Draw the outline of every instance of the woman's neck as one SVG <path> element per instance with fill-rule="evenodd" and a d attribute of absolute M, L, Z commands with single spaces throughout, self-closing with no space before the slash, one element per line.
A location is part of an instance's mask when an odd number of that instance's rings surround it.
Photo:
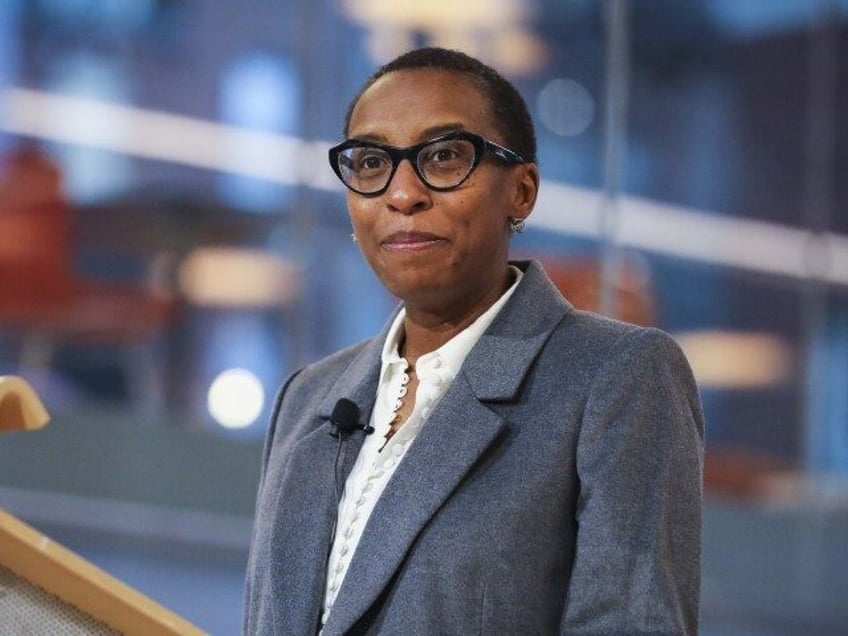
<path fill-rule="evenodd" d="M 404 334 L 399 345 L 399 353 L 410 362 L 427 353 L 434 351 L 446 343 L 470 325 L 497 301 L 513 282 L 514 275 L 508 268 L 502 283 L 484 294 L 458 311 L 455 304 L 448 311 L 434 311 L 424 309 L 407 304 L 404 325 Z"/>

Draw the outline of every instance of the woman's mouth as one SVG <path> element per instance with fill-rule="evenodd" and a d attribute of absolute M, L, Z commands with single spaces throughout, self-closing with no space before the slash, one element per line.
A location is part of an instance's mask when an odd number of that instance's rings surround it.
<path fill-rule="evenodd" d="M 445 241 L 443 237 L 429 233 L 423 232 L 397 232 L 390 235 L 381 242 L 381 246 L 385 249 L 393 251 L 402 251 L 406 252 L 424 250 L 435 246 Z"/>

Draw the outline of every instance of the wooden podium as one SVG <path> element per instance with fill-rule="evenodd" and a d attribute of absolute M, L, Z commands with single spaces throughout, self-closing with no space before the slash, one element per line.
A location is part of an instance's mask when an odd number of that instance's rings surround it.
<path fill-rule="evenodd" d="M 200 629 L 50 539 L 0 508 L 0 634 L 49 634 L 53 636 L 74 636 L 88 634 L 125 634 L 129 636 L 191 636 L 205 634 Z M 41 428 L 49 420 L 47 412 L 33 389 L 23 379 L 12 376 L 0 376 L 0 431 Z"/>

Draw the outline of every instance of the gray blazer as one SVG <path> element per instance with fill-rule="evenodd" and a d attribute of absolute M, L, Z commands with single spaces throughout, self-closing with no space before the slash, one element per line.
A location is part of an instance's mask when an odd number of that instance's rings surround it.
<path fill-rule="evenodd" d="M 661 331 L 636 327 L 577 310 L 563 299 L 537 263 L 517 263 L 526 273 L 511 299 L 469 354 L 461 370 L 408 451 L 374 508 L 322 634 L 460 634 L 696 634 L 698 617 L 703 421 L 698 395 L 688 364 L 676 344 Z M 339 444 L 342 481 L 351 470 L 364 436 L 359 430 L 340 443 L 330 435 L 329 416 L 341 396 L 356 401 L 366 422 L 375 401 L 381 350 L 388 326 L 380 335 L 294 373 L 280 391 L 269 429 L 246 585 L 245 634 L 316 634 L 322 604 L 325 570 L 335 522 L 334 468 Z"/>

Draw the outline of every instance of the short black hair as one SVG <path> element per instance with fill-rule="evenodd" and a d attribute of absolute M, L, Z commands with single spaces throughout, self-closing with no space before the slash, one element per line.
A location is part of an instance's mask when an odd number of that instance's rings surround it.
<path fill-rule="evenodd" d="M 392 72 L 419 69 L 431 69 L 462 73 L 477 84 L 490 103 L 495 125 L 506 146 L 518 153 L 528 162 L 537 163 L 537 152 L 534 126 L 525 101 L 516 88 L 495 69 L 460 51 L 436 47 L 426 47 L 413 50 L 403 54 L 381 67 L 371 75 L 351 102 L 345 115 L 344 134 L 348 134 L 352 113 L 361 96 L 380 78 Z"/>

